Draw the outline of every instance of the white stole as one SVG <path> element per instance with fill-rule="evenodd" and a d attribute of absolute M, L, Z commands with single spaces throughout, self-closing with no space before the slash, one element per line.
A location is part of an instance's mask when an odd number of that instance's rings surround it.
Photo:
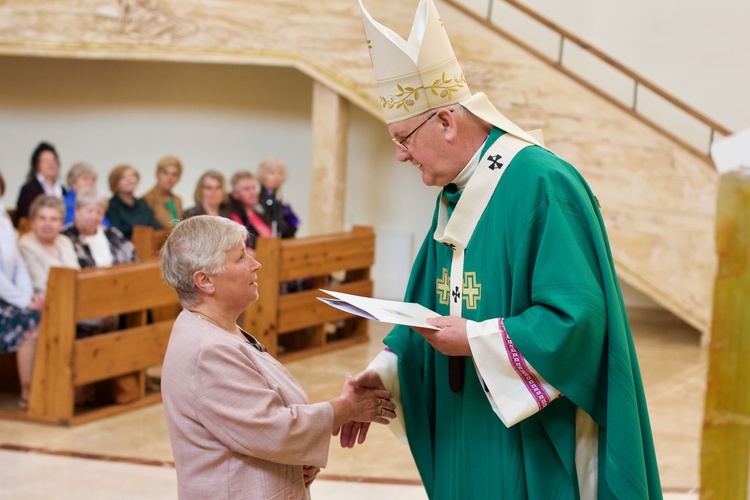
<path fill-rule="evenodd" d="M 477 224 L 495 191 L 496 187 L 511 161 L 519 151 L 532 144 L 509 134 L 504 134 L 493 143 L 479 160 L 479 164 L 466 186 L 449 220 L 448 217 L 448 201 L 441 196 L 437 225 L 433 236 L 435 240 L 448 246 L 453 250 L 450 277 L 450 314 L 457 317 L 462 315 L 463 272 L 465 251 Z"/>

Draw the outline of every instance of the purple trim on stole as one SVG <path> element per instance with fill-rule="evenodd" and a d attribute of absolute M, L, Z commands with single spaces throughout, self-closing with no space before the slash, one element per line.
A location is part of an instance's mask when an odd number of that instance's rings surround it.
<path fill-rule="evenodd" d="M 550 402 L 550 397 L 533 372 L 528 368 L 524 358 L 517 350 L 508 335 L 504 325 L 504 318 L 499 318 L 498 324 L 509 359 L 511 365 L 515 370 L 520 379 L 523 381 L 527 389 L 535 400 L 540 410 L 547 406 Z"/>

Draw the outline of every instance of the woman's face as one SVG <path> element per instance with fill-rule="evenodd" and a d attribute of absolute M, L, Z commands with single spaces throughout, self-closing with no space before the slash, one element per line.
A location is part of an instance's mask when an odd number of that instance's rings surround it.
<path fill-rule="evenodd" d="M 116 188 L 118 195 L 132 195 L 135 191 L 138 185 L 139 181 L 138 176 L 135 170 L 129 168 L 124 171 L 120 179 L 118 180 Z"/>
<path fill-rule="evenodd" d="M 224 201 L 224 193 L 219 180 L 209 177 L 205 177 L 202 182 L 202 204 L 206 206 L 217 207 Z"/>
<path fill-rule="evenodd" d="M 180 176 L 179 171 L 177 167 L 173 165 L 168 165 L 165 169 L 161 170 L 157 170 L 156 176 L 157 178 L 157 185 L 165 191 L 170 192 L 179 180 Z"/>
<path fill-rule="evenodd" d="M 59 165 L 55 156 L 51 151 L 45 150 L 39 155 L 36 168 L 36 172 L 48 179 L 52 180 L 57 178 L 59 171 Z"/>
<path fill-rule="evenodd" d="M 247 208 L 251 208 L 257 204 L 259 200 L 259 190 L 257 182 L 254 178 L 247 178 L 245 179 L 241 179 L 236 185 L 234 192 L 234 198 L 243 204 Z"/>
<path fill-rule="evenodd" d="M 269 190 L 274 191 L 281 187 L 285 180 L 285 176 L 284 169 L 280 166 L 275 166 L 268 169 L 265 173 L 262 182 L 264 187 Z"/>
<path fill-rule="evenodd" d="M 71 187 L 76 193 L 83 189 L 92 188 L 96 185 L 97 179 L 97 174 L 93 172 L 86 172 L 78 177 L 73 183 Z"/>
<path fill-rule="evenodd" d="M 224 271 L 211 277 L 216 290 L 216 297 L 220 303 L 238 314 L 245 309 L 258 298 L 257 272 L 262 266 L 247 253 L 244 241 L 240 241 L 225 255 Z"/>
<path fill-rule="evenodd" d="M 31 222 L 31 227 L 33 232 L 42 243 L 50 244 L 54 242 L 62 228 L 63 222 L 63 218 L 61 213 L 57 209 L 49 207 L 40 207 Z"/>
<path fill-rule="evenodd" d="M 99 203 L 93 202 L 76 209 L 76 214 L 75 225 L 81 234 L 88 236 L 93 235 L 101 224 L 105 215 L 105 208 Z"/>

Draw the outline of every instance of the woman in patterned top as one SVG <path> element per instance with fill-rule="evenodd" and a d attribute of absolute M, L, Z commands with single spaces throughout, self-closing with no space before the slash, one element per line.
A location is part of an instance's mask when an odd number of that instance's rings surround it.
<path fill-rule="evenodd" d="M 102 224 L 107 208 L 107 200 L 92 189 L 85 189 L 78 193 L 76 201 L 76 215 L 74 223 L 62 232 L 71 239 L 81 268 L 94 267 L 105 267 L 115 264 L 135 261 L 136 257 L 133 244 L 125 238 L 117 228 L 105 228 Z"/>

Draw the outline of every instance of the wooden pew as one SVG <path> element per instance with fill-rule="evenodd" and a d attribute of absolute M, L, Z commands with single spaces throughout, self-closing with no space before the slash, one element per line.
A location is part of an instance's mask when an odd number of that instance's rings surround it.
<path fill-rule="evenodd" d="M 259 298 L 244 314 L 243 328 L 257 337 L 268 349 L 271 354 L 286 361 L 366 341 L 368 336 L 366 319 L 354 316 L 324 304 L 316 298 L 324 295 L 319 288 L 366 296 L 372 296 L 373 285 L 370 275 L 370 268 L 374 262 L 375 237 L 371 227 L 354 227 L 351 232 L 293 239 L 259 238 L 256 245 L 256 258 L 262 265 L 258 278 Z M 312 285 L 311 289 L 287 294 L 280 293 L 280 283 L 307 279 Z M 339 284 L 330 278 L 332 273 L 338 274 L 345 270 L 345 279 Z M 330 333 L 331 323 L 340 323 L 335 333 Z"/>
<path fill-rule="evenodd" d="M 76 425 L 162 401 L 159 390 L 147 392 L 145 370 L 149 367 L 162 364 L 173 322 L 173 317 L 147 325 L 147 312 L 153 308 L 172 306 L 178 303 L 177 295 L 161 278 L 159 263 L 153 260 L 149 262 L 122 264 L 107 268 L 91 268 L 79 271 L 60 268 L 51 268 L 40 330 L 28 412 L 18 414 L 13 417 L 63 425 Z M 87 409 L 77 408 L 74 403 L 75 387 L 133 373 L 137 374 L 138 394 L 134 401 L 123 404 L 113 404 Z M 127 314 L 126 327 L 117 331 L 76 340 L 76 323 L 82 320 Z"/>
<path fill-rule="evenodd" d="M 157 230 L 148 226 L 134 226 L 131 238 L 137 256 L 140 261 L 146 261 L 154 259 L 163 245 L 170 232 L 169 228 Z"/>

